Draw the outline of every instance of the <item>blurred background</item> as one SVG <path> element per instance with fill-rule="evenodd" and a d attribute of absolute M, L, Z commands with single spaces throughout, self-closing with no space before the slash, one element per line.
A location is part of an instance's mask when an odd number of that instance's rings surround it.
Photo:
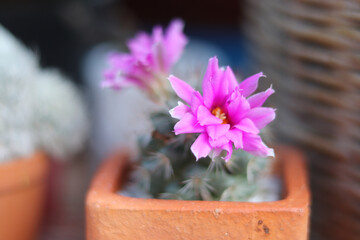
<path fill-rule="evenodd" d="M 360 2 L 356 0 L 290 0 L 255 1 L 229 0 L 224 2 L 192 0 L 175 1 L 157 0 L 146 1 L 134 0 L 41 1 L 1 0 L 0 5 L 0 23 L 29 48 L 37 53 L 42 67 L 56 67 L 73 81 L 84 95 L 89 115 L 90 135 L 85 148 L 72 161 L 52 162 L 47 209 L 40 240 L 75 239 L 84 239 L 84 198 L 92 175 L 101 160 L 114 148 L 125 145 L 134 147 L 135 139 L 131 138 L 134 132 L 146 131 L 146 126 L 126 126 L 131 120 L 143 117 L 146 106 L 135 110 L 134 116 L 127 116 L 117 111 L 131 102 L 136 105 L 145 99 L 140 93 L 129 91 L 120 95 L 99 88 L 107 54 L 114 49 L 126 50 L 125 41 L 141 29 L 149 32 L 155 24 L 167 25 L 172 18 L 179 17 L 185 21 L 185 33 L 191 41 L 183 57 L 187 59 L 200 59 L 206 66 L 208 57 L 219 55 L 221 65 L 230 65 L 241 77 L 262 71 L 269 77 L 262 83 L 267 87 L 272 82 L 277 94 L 270 99 L 277 110 L 277 119 L 273 125 L 277 142 L 296 145 L 304 150 L 309 160 L 310 178 L 313 197 L 311 239 L 359 239 L 360 233 L 360 27 Z M 115 102 L 117 110 L 112 107 Z"/>

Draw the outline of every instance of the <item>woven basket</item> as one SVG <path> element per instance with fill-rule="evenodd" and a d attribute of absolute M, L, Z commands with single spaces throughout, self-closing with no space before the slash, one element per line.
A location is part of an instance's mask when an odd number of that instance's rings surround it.
<path fill-rule="evenodd" d="M 248 0 L 248 23 L 244 28 L 253 46 L 253 55 L 259 66 L 272 80 L 277 93 L 274 101 L 278 109 L 278 119 L 275 127 L 279 139 L 301 146 L 309 155 L 313 198 L 312 239 L 356 239 L 360 239 L 360 0 L 287 0 L 253 1 Z"/>

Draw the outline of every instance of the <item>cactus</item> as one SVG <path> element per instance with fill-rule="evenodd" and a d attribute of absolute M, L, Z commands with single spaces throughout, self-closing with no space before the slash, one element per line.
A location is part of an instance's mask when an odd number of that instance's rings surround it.
<path fill-rule="evenodd" d="M 33 125 L 34 134 L 37 139 L 38 147 L 45 150 L 50 153 L 58 159 L 66 159 L 68 155 L 76 153 L 83 145 L 86 138 L 89 126 L 87 119 L 86 108 L 83 99 L 82 99 L 76 86 L 54 69 L 44 69 L 39 73 L 34 91 L 35 96 L 34 99 L 33 110 L 34 114 Z"/>
<path fill-rule="evenodd" d="M 196 136 L 193 134 L 175 135 L 172 131 L 175 122 L 166 111 L 152 114 L 151 120 L 154 128 L 150 141 L 143 141 L 142 137 L 139 140 L 140 152 L 140 156 L 136 162 L 136 166 L 129 180 L 129 183 L 121 193 L 135 197 L 190 200 L 210 200 L 233 201 L 269 201 L 278 199 L 278 189 L 271 184 L 264 185 L 268 180 L 273 181 L 269 176 L 267 172 L 271 164 L 271 158 L 256 157 L 241 150 L 235 150 L 230 160 L 226 162 L 219 157 L 212 160 L 209 156 L 196 162 L 194 157 L 190 150 L 190 146 L 194 141 Z"/>
<path fill-rule="evenodd" d="M 20 73 L 11 68 L 7 70 L 2 69 L 0 72 L 0 120 L 0 162 L 8 161 L 12 159 L 28 155 L 32 153 L 36 147 L 36 145 L 32 129 L 32 125 L 33 113 L 29 107 L 34 97 L 31 91 L 27 91 L 26 89 L 31 89 L 30 81 L 22 81 L 20 77 L 19 78 Z M 23 89 L 20 94 L 19 89 Z M 26 74 L 28 76 L 32 75 Z"/>
<path fill-rule="evenodd" d="M 42 150 L 56 157 L 56 159 L 64 159 L 68 155 L 78 151 L 83 145 L 87 136 L 88 124 L 84 104 L 78 91 L 73 84 L 66 79 L 55 70 L 43 69 L 40 68 L 37 56 L 31 51 L 27 49 L 6 30 L 0 25 L 0 85 L 0 163 L 27 156 L 38 150 Z"/>
<path fill-rule="evenodd" d="M 272 195 L 266 194 L 268 188 L 264 189 L 260 180 L 265 176 L 264 169 L 269 169 L 270 159 L 266 157 L 274 157 L 274 150 L 266 146 L 259 134 L 262 129 L 275 118 L 275 109 L 262 107 L 267 98 L 275 92 L 271 87 L 263 92 L 252 95 L 257 88 L 259 79 L 265 76 L 261 71 L 239 83 L 230 67 L 219 67 L 217 57 L 210 57 L 202 84 L 189 84 L 201 78 L 201 59 L 191 51 L 192 56 L 176 66 L 177 73 L 189 81 L 184 81 L 172 74 L 171 67 L 179 57 L 187 40 L 182 31 L 183 24 L 181 20 L 176 20 L 171 23 L 167 33 L 163 37 L 161 27 L 155 27 L 152 36 L 141 32 L 127 44 L 131 53 L 118 53 L 109 57 L 109 67 L 105 72 L 102 86 L 118 90 L 131 86 L 141 89 L 148 94 L 149 98 L 163 110 L 167 105 L 174 107 L 168 112 L 164 110 L 153 114 L 151 118 L 153 127 L 151 138 L 139 138 L 140 155 L 127 185 L 120 193 L 127 196 L 191 200 L 257 201 L 273 200 Z M 194 89 L 194 85 L 198 88 L 202 87 L 202 93 Z M 164 77 L 170 74 L 168 81 Z M 175 125 L 174 118 L 179 120 Z"/>

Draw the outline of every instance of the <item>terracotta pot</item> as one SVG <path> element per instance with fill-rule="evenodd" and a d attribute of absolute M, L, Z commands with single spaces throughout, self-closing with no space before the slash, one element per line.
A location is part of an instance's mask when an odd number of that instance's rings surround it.
<path fill-rule="evenodd" d="M 27 158 L 15 160 L 8 163 L 0 164 L 0 239 L 9 240 L 32 240 L 36 238 L 41 222 L 45 197 L 45 182 L 48 170 L 48 162 L 46 156 L 41 153 L 35 153 L 34 155 Z"/>
<path fill-rule="evenodd" d="M 251 239 L 304 240 L 308 238 L 308 231 L 310 208 L 310 196 L 307 179 L 307 173 L 304 159 L 301 153 L 296 150 L 288 148 L 279 148 L 276 150 L 278 162 L 278 170 L 283 180 L 284 190 L 284 196 L 282 200 L 271 202 L 256 203 L 240 202 L 196 201 L 165 200 L 153 199 L 143 199 L 121 196 L 116 193 L 124 183 L 124 179 L 129 165 L 127 155 L 121 152 L 113 155 L 105 162 L 95 176 L 87 196 L 86 205 L 86 228 L 87 240 L 140 239 L 155 240 L 166 239 Z"/>

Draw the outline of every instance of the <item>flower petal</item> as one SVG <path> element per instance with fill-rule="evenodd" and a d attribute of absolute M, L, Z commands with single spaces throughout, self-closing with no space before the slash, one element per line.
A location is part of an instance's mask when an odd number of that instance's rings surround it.
<path fill-rule="evenodd" d="M 169 79 L 170 82 L 172 87 L 177 95 L 187 103 L 189 103 L 190 104 L 192 96 L 195 91 L 190 85 L 178 78 L 172 75 L 170 75 L 168 79 Z"/>
<path fill-rule="evenodd" d="M 199 133 L 204 131 L 205 129 L 204 127 L 200 126 L 197 120 L 193 115 L 192 113 L 188 112 L 180 119 L 180 121 L 175 124 L 174 129 L 176 135 L 186 133 Z"/>
<path fill-rule="evenodd" d="M 175 107 L 169 111 L 170 114 L 173 118 L 180 119 L 187 113 L 190 111 L 190 108 L 186 105 L 179 101 L 178 104 L 179 105 Z"/>
<path fill-rule="evenodd" d="M 167 70 L 170 70 L 171 66 L 178 60 L 181 55 L 184 48 L 187 43 L 187 39 L 186 37 L 183 33 L 184 23 L 180 19 L 176 19 L 171 22 L 166 31 L 164 42 L 164 47 L 166 50 L 166 55 L 164 61 L 165 66 Z"/>
<path fill-rule="evenodd" d="M 131 80 L 125 76 L 122 76 L 120 71 L 114 68 L 112 69 L 111 69 L 104 71 L 103 76 L 104 78 L 102 82 L 101 83 L 101 87 L 106 88 L 111 88 L 115 90 L 120 90 L 120 89 L 134 85 L 139 85 L 140 88 L 141 84 L 137 84 L 137 82 Z"/>
<path fill-rule="evenodd" d="M 230 83 L 231 85 L 235 84 L 232 82 L 228 82 L 231 81 L 236 80 L 233 75 L 232 71 L 230 67 L 227 67 L 225 71 L 222 67 L 218 71 L 218 72 L 211 82 L 213 91 L 213 101 L 212 105 L 213 107 L 218 106 L 223 106 L 227 99 L 228 99 L 229 95 L 232 91 L 230 93 L 229 88 Z M 232 88 L 236 89 L 236 86 L 232 86 Z"/>
<path fill-rule="evenodd" d="M 210 152 L 212 149 L 210 145 L 208 139 L 208 135 L 205 133 L 203 133 L 199 135 L 199 136 L 192 145 L 191 148 L 192 153 L 195 155 L 197 161 L 200 158 L 206 157 Z"/>
<path fill-rule="evenodd" d="M 206 107 L 211 108 L 213 107 L 214 98 L 215 94 L 214 89 L 214 81 L 215 81 L 220 77 L 219 74 L 221 71 L 218 66 L 218 61 L 217 57 L 214 57 L 209 59 L 209 61 L 206 72 L 204 76 L 202 86 L 204 99 L 204 103 Z"/>
<path fill-rule="evenodd" d="M 241 94 L 237 94 L 235 91 L 232 95 L 238 95 L 236 96 L 232 96 L 233 99 L 230 100 L 227 105 L 227 114 L 232 125 L 234 125 L 238 124 L 247 112 L 249 111 L 250 107 L 249 103 L 247 101 Z"/>
<path fill-rule="evenodd" d="M 246 133 L 244 133 L 243 138 L 244 148 L 242 149 L 254 155 L 263 157 L 267 157 L 269 156 L 274 157 L 274 150 L 270 148 L 267 147 L 262 141 L 260 137 L 260 136 L 252 134 Z"/>
<path fill-rule="evenodd" d="M 242 94 L 244 97 L 248 97 L 250 95 L 257 89 L 258 85 L 258 81 L 260 77 L 267 77 L 261 72 L 259 73 L 254 75 L 248 78 L 241 82 L 239 86 L 242 90 Z"/>
<path fill-rule="evenodd" d="M 224 145 L 229 143 L 229 139 L 225 136 L 223 136 L 216 139 L 212 139 L 210 136 L 209 141 L 209 142 L 212 148 L 218 148 Z"/>
<path fill-rule="evenodd" d="M 201 95 L 198 91 L 197 91 L 193 93 L 191 100 L 190 107 L 191 107 L 191 111 L 192 111 L 194 115 L 197 115 L 198 109 L 200 105 L 203 105 L 203 99 Z"/>
<path fill-rule="evenodd" d="M 150 52 L 151 47 L 152 43 L 151 37 L 146 33 L 144 32 L 140 32 L 133 38 L 128 41 L 127 44 L 128 47 L 132 53 L 138 56 L 143 55 L 144 55 Z"/>
<path fill-rule="evenodd" d="M 153 71 L 163 72 L 167 72 L 170 70 L 165 67 L 166 55 L 166 53 L 167 49 L 165 49 L 164 42 L 163 30 L 161 26 L 156 26 L 153 28 L 152 37 L 152 41 L 151 52 L 152 53 L 147 56 L 147 63 L 150 64 L 152 72 Z"/>
<path fill-rule="evenodd" d="M 227 152 L 226 156 L 223 158 L 225 161 L 226 163 L 229 159 L 230 161 L 230 159 L 232 155 L 233 147 L 231 143 L 227 143 L 229 144 L 226 144 L 221 148 Z"/>
<path fill-rule="evenodd" d="M 210 113 L 210 112 L 205 106 L 201 105 L 198 108 L 197 116 L 198 122 L 199 120 L 200 125 L 204 126 L 207 125 L 212 125 L 221 124 L 222 122 L 222 120 L 216 117 Z"/>
<path fill-rule="evenodd" d="M 256 107 L 258 108 L 254 108 L 248 111 L 245 116 L 246 117 L 252 120 L 252 121 L 258 129 L 262 129 L 263 128 L 269 123 L 275 119 L 275 109 L 271 108 L 261 107 Z"/>
<path fill-rule="evenodd" d="M 226 133 L 226 137 L 231 141 L 232 141 L 236 149 L 243 148 L 243 134 L 241 130 L 234 128 L 233 128 Z"/>
<path fill-rule="evenodd" d="M 259 129 L 257 128 L 253 122 L 253 121 L 248 118 L 244 118 L 236 125 L 234 127 L 240 130 L 250 133 L 257 134 L 259 133 Z"/>
<path fill-rule="evenodd" d="M 156 26 L 153 28 L 152 35 L 152 39 L 153 43 L 162 43 L 163 41 L 163 30 L 161 26 Z"/>
<path fill-rule="evenodd" d="M 219 125 L 215 125 L 209 126 L 208 125 L 206 129 L 208 134 L 212 140 L 215 140 L 225 135 L 228 130 L 229 132 L 230 126 L 230 124 L 221 124 Z"/>
<path fill-rule="evenodd" d="M 272 88 L 272 86 L 265 91 L 259 93 L 252 96 L 247 99 L 249 103 L 251 108 L 260 107 L 264 104 L 263 103 L 267 100 L 267 98 L 275 92 Z"/>
<path fill-rule="evenodd" d="M 226 79 L 227 79 L 227 83 L 228 93 L 230 93 L 234 91 L 239 85 L 239 84 L 236 79 L 235 75 L 232 70 L 228 65 L 227 67 L 224 74 Z"/>

